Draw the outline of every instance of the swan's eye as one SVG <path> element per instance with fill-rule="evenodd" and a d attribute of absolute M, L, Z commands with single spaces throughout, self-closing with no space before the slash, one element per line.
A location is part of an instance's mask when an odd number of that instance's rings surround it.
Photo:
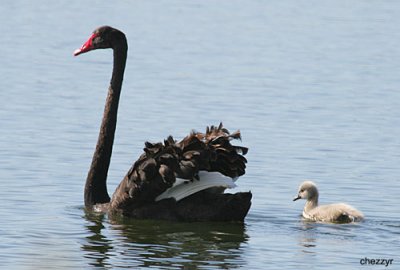
<path fill-rule="evenodd" d="M 303 193 L 304 191 L 304 189 L 301 189 L 300 192 Z"/>
<path fill-rule="evenodd" d="M 102 42 L 102 38 L 99 36 L 98 36 L 94 38 L 93 41 L 94 44 L 98 44 Z"/>

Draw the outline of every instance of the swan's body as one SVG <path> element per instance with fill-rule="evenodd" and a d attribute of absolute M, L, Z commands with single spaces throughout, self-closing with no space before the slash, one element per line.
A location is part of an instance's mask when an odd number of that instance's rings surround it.
<path fill-rule="evenodd" d="M 110 162 L 117 119 L 118 106 L 128 48 L 125 35 L 120 31 L 111 27 L 105 26 L 95 30 L 87 42 L 79 49 L 74 52 L 75 55 L 102 48 L 112 48 L 114 52 L 114 66 L 98 141 L 86 182 L 85 189 L 85 207 L 92 209 L 137 218 L 161 219 L 191 221 L 243 221 L 251 205 L 251 192 L 246 192 L 231 194 L 222 193 L 225 189 L 235 187 L 234 180 L 245 173 L 245 167 L 246 159 L 242 156 L 247 153 L 247 148 L 233 145 L 229 142 L 234 139 L 240 139 L 240 132 L 229 133 L 221 124 L 217 127 L 211 126 L 205 133 L 193 132 L 178 143 L 171 136 L 162 143 L 146 143 L 143 154 L 133 165 L 116 190 L 111 199 L 108 194 L 106 184 L 107 174 Z"/>
<path fill-rule="evenodd" d="M 321 222 L 342 223 L 346 223 L 358 221 L 361 221 L 364 217 L 362 213 L 353 207 L 349 205 L 344 203 L 340 203 L 324 205 L 318 206 L 318 200 L 319 194 L 316 186 L 313 182 L 309 181 L 305 181 L 299 186 L 298 196 L 294 198 L 294 201 L 300 199 L 306 199 L 307 201 L 303 210 L 302 216 L 308 220 Z"/>

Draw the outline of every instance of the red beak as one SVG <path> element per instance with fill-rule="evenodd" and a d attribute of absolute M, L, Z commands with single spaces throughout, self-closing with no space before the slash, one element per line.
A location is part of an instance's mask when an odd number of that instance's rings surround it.
<path fill-rule="evenodd" d="M 93 39 L 97 36 L 96 34 L 92 34 L 88 40 L 83 44 L 81 48 L 75 50 L 73 54 L 75 56 L 79 55 L 80 54 L 85 53 L 93 49 Z"/>

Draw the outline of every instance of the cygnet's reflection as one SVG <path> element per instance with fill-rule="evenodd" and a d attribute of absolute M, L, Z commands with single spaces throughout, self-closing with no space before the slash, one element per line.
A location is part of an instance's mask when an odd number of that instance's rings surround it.
<path fill-rule="evenodd" d="M 317 246 L 316 241 L 316 223 L 308 221 L 303 219 L 304 220 L 301 220 L 299 224 L 300 228 L 299 246 L 300 246 L 302 252 L 307 253 L 315 253 L 313 249 Z"/>

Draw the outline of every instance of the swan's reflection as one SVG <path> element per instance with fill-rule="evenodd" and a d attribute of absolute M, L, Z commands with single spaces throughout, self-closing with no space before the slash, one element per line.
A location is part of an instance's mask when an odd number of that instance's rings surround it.
<path fill-rule="evenodd" d="M 248 237 L 245 231 L 245 225 L 238 223 L 183 223 L 148 220 L 132 220 L 121 218 L 105 218 L 105 216 L 86 212 L 85 218 L 89 223 L 86 227 L 90 233 L 82 247 L 85 252 L 84 257 L 90 260 L 90 265 L 98 267 L 144 267 L 153 266 L 170 268 L 171 267 L 181 267 L 209 266 L 221 268 L 233 268 L 242 266 L 246 263 L 242 257 Z"/>
<path fill-rule="evenodd" d="M 82 246 L 82 248 L 85 252 L 85 257 L 91 260 L 90 264 L 93 266 L 104 267 L 105 263 L 108 258 L 108 255 L 112 249 L 111 241 L 107 239 L 103 234 L 102 236 L 101 230 L 104 229 L 103 222 L 105 216 L 104 214 L 92 213 L 85 211 L 85 219 L 90 222 L 86 227 L 90 234 L 86 239 L 86 242 Z"/>

